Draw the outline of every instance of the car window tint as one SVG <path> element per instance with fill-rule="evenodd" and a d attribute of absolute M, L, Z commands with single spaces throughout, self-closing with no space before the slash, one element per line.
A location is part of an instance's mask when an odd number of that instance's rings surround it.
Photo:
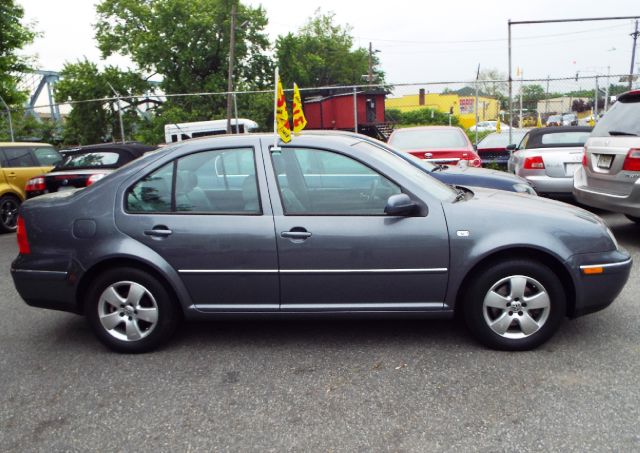
<path fill-rule="evenodd" d="M 626 101 L 618 101 L 612 107 L 598 122 L 593 130 L 592 136 L 597 137 L 606 137 L 610 136 L 610 131 L 621 133 L 634 134 L 640 137 L 640 100 L 636 99 Z"/>
<path fill-rule="evenodd" d="M 541 143 L 546 145 L 551 144 L 576 144 L 580 145 L 585 143 L 590 134 L 590 131 L 582 131 L 578 132 L 562 132 L 546 134 L 542 135 Z"/>
<path fill-rule="evenodd" d="M 39 166 L 35 161 L 31 153 L 31 148 L 23 147 L 18 147 L 14 148 L 4 148 L 2 149 L 4 156 L 3 162 L 3 166 L 9 168 L 30 167 L 34 167 Z"/>
<path fill-rule="evenodd" d="M 117 152 L 87 152 L 89 153 L 70 154 L 60 167 L 67 168 L 100 167 L 116 165 L 120 156 Z"/>
<path fill-rule="evenodd" d="M 402 192 L 400 187 L 382 175 L 356 160 L 344 155 L 329 151 L 314 149 L 298 149 L 286 148 L 280 151 L 272 151 L 272 159 L 277 175 L 278 186 L 285 213 L 289 215 L 383 215 L 388 197 Z"/>
<path fill-rule="evenodd" d="M 171 212 L 171 191 L 174 167 L 173 163 L 169 163 L 139 181 L 127 191 L 126 202 L 126 208 L 128 212 L 137 213 L 166 213 Z"/>
<path fill-rule="evenodd" d="M 178 159 L 177 168 L 175 193 L 176 211 L 181 212 L 258 214 L 261 212 L 258 191 L 254 153 L 253 148 L 242 148 L 244 149 L 216 150 L 197 153 Z"/>
<path fill-rule="evenodd" d="M 34 151 L 36 158 L 41 166 L 54 166 L 59 163 L 62 159 L 62 157 L 58 151 L 51 147 L 42 147 L 40 148 L 35 148 Z"/>

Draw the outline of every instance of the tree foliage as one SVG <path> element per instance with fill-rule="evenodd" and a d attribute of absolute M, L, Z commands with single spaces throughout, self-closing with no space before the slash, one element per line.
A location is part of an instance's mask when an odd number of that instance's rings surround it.
<path fill-rule="evenodd" d="M 66 63 L 61 73 L 61 80 L 55 85 L 55 98 L 61 101 L 84 101 L 93 99 L 112 98 L 114 94 L 109 85 L 110 83 L 120 96 L 143 93 L 149 89 L 149 85 L 137 72 L 123 71 L 110 65 L 100 71 L 96 64 L 85 59 L 76 63 Z M 99 101 L 74 103 L 71 112 L 65 122 L 63 141 L 67 144 L 79 144 L 83 145 L 103 142 L 121 138 L 120 134 L 117 104 L 116 100 L 106 101 Z M 124 97 L 121 101 L 125 126 L 125 138 L 131 137 L 135 123 L 138 119 L 137 105 L 141 104 L 145 100 Z"/>
<path fill-rule="evenodd" d="M 0 94 L 7 104 L 12 105 L 20 104 L 26 98 L 26 94 L 21 92 L 17 88 L 17 73 L 27 71 L 29 67 L 29 60 L 23 56 L 19 55 L 18 51 L 32 42 L 37 34 L 22 22 L 25 10 L 13 0 L 1 0 L 0 5 Z"/>
<path fill-rule="evenodd" d="M 418 125 L 449 125 L 449 114 L 432 108 L 422 108 L 404 112 L 398 109 L 387 109 L 385 112 L 385 117 L 387 121 L 394 122 L 403 126 Z M 455 126 L 459 124 L 458 116 L 452 115 L 451 118 L 451 124 Z"/>
<path fill-rule="evenodd" d="M 297 33 L 291 33 L 277 38 L 275 47 L 276 51 L 276 58 L 283 81 L 290 83 L 296 82 L 300 87 L 312 87 L 363 83 L 362 76 L 368 74 L 369 60 L 369 54 L 367 49 L 359 47 L 354 49 L 354 44 L 350 25 L 342 26 L 335 23 L 335 14 L 329 13 L 325 14 L 319 9 Z M 380 83 L 384 82 L 384 73 L 379 69 L 375 69 L 376 82 Z M 374 68 L 379 62 L 374 53 L 373 58 Z"/>

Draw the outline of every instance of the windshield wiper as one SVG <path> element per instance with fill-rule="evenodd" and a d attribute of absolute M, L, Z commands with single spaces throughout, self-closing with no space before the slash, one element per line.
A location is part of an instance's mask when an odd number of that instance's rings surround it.
<path fill-rule="evenodd" d="M 613 131 L 609 131 L 609 135 L 612 136 L 638 136 L 638 134 L 636 133 L 621 131 L 611 130 Z"/>
<path fill-rule="evenodd" d="M 433 172 L 446 170 L 450 167 L 448 165 L 438 164 L 439 165 L 435 165 L 435 168 L 431 171 Z"/>
<path fill-rule="evenodd" d="M 458 186 L 452 185 L 451 186 L 457 193 L 456 197 L 454 201 L 455 202 L 461 201 L 465 199 L 466 197 L 466 191 Z"/>

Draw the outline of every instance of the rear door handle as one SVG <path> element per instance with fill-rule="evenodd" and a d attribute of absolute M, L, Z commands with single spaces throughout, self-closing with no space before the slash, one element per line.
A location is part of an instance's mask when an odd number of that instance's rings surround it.
<path fill-rule="evenodd" d="M 167 237 L 171 235 L 173 231 L 164 226 L 157 226 L 152 229 L 146 230 L 144 230 L 144 234 L 148 236 L 159 237 Z"/>
<path fill-rule="evenodd" d="M 281 237 L 285 238 L 303 240 L 308 238 L 312 236 L 312 233 L 309 232 L 302 228 L 293 228 L 292 230 L 288 231 L 281 232 Z"/>

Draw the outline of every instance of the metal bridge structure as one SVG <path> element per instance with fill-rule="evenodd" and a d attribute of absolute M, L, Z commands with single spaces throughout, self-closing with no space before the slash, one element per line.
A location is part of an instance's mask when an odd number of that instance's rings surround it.
<path fill-rule="evenodd" d="M 30 94 L 25 107 L 27 114 L 33 116 L 36 120 L 41 121 L 41 112 L 35 109 L 41 96 L 46 95 L 47 102 L 49 109 L 51 121 L 60 122 L 61 118 L 59 106 L 55 102 L 53 96 L 53 86 L 60 78 L 59 73 L 54 71 L 37 70 L 27 73 L 23 73 L 19 84 L 19 88 Z"/>

